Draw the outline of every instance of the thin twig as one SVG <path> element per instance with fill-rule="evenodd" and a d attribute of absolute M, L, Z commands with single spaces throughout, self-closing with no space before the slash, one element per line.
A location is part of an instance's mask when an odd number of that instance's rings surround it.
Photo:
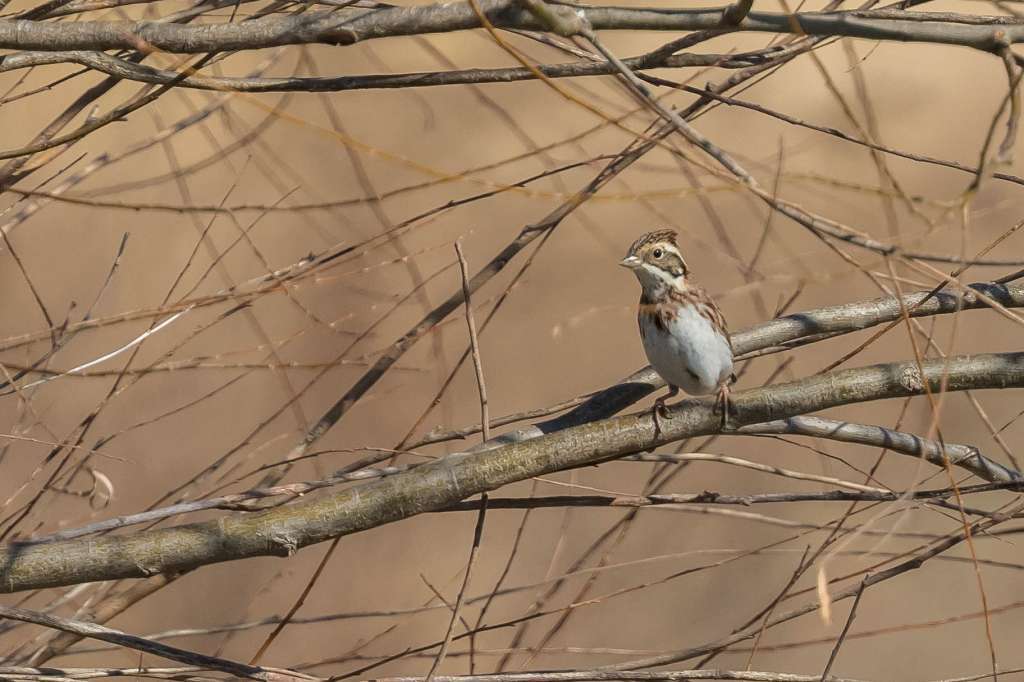
<path fill-rule="evenodd" d="M 856 594 L 847 619 L 841 632 L 831 652 L 825 668 L 820 678 L 820 682 L 825 682 L 829 675 L 841 647 L 845 640 L 856 615 L 857 610 L 871 574 L 868 574 L 862 581 L 859 589 Z"/>
<path fill-rule="evenodd" d="M 756 671 L 696 670 L 661 671 L 657 672 L 637 671 L 609 671 L 597 669 L 568 672 L 542 672 L 510 673 L 483 675 L 441 676 L 433 678 L 435 682 L 611 682 L 619 681 L 684 682 L 688 680 L 733 680 L 751 682 L 821 682 L 820 676 Z M 377 678 L 376 682 L 424 682 L 424 678 L 412 677 Z M 853 678 L 830 677 L 826 682 L 859 682 Z"/>
<path fill-rule="evenodd" d="M 472 544 L 463 579 L 441 647 L 426 677 L 427 682 L 431 682 L 436 672 L 443 662 L 449 648 L 471 578 L 473 569 L 478 556 L 488 505 L 488 495 L 483 491 L 479 504 L 479 510 L 474 530 Z M 456 239 L 455 246 L 461 277 L 461 282 L 465 303 L 466 319 L 468 328 L 473 361 L 478 387 L 483 435 L 485 441 L 489 436 L 489 416 L 487 394 L 471 299 L 468 266 L 460 242 Z"/>

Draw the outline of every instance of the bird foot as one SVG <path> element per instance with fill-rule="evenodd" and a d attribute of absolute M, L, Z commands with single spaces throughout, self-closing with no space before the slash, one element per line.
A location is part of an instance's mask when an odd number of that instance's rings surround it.
<path fill-rule="evenodd" d="M 652 411 L 652 415 L 654 423 L 654 441 L 659 440 L 662 434 L 662 430 L 661 421 L 670 418 L 666 404 L 667 399 L 674 397 L 678 392 L 679 388 L 671 387 L 668 393 L 656 399 Z M 657 445 L 653 445 L 647 452 L 653 452 Z"/>
<path fill-rule="evenodd" d="M 731 421 L 730 417 L 736 417 L 738 413 L 737 409 L 730 395 L 730 388 L 728 384 L 724 384 L 719 388 L 713 408 L 713 413 L 721 415 L 720 430 L 724 432 L 729 431 L 733 431 L 737 428 Z"/>

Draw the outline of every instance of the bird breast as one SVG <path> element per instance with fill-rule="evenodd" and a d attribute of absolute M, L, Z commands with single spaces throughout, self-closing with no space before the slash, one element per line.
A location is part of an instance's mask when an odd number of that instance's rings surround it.
<path fill-rule="evenodd" d="M 731 348 L 729 342 L 694 305 L 679 307 L 673 305 L 671 315 L 662 314 L 661 310 L 640 313 L 639 320 L 645 352 L 651 365 L 667 383 L 681 388 L 689 394 L 698 395 L 712 393 L 731 375 L 733 365 Z"/>

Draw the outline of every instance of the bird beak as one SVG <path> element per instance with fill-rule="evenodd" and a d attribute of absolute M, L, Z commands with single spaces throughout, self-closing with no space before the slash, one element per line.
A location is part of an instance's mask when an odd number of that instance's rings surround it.
<path fill-rule="evenodd" d="M 620 265 L 629 269 L 634 269 L 640 266 L 642 262 L 640 258 L 634 255 L 630 255 L 620 261 Z"/>

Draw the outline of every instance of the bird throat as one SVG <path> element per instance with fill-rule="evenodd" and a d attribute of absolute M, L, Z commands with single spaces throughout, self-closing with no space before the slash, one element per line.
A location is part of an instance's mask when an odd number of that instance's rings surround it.
<path fill-rule="evenodd" d="M 679 277 L 672 282 L 660 278 L 656 281 L 652 282 L 642 282 L 642 292 L 640 301 L 641 305 L 651 305 L 665 302 L 669 300 L 673 291 L 681 293 L 688 289 L 683 277 Z"/>

